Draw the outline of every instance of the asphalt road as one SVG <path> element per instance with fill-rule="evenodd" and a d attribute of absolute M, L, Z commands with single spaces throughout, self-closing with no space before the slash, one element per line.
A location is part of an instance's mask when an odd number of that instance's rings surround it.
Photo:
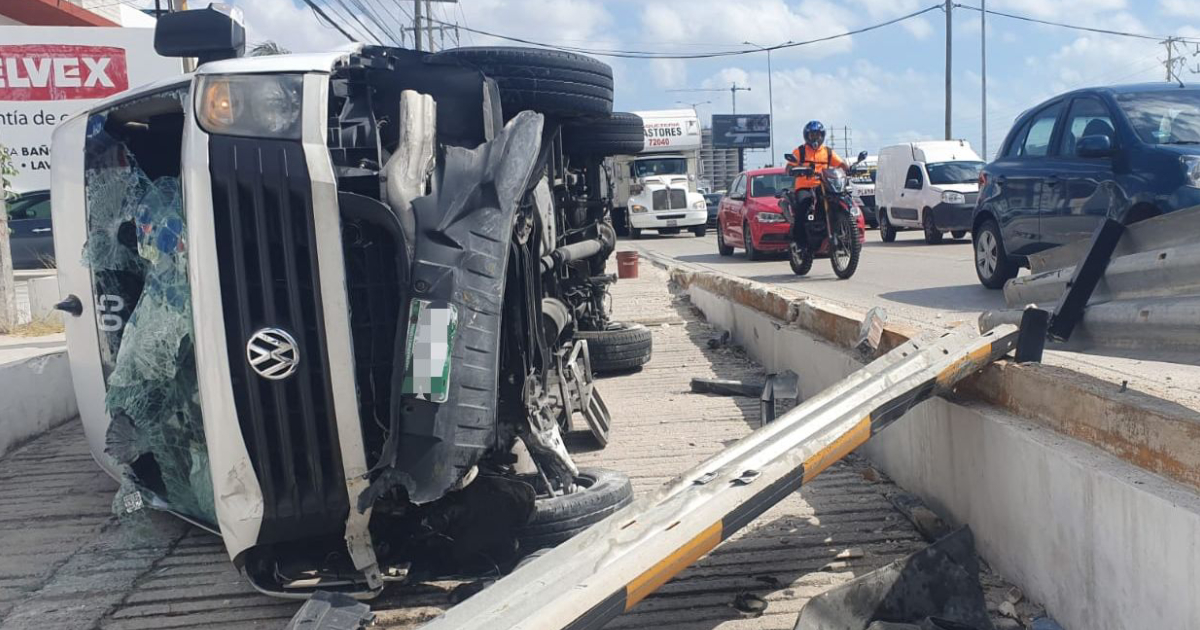
<path fill-rule="evenodd" d="M 1005 308 L 1003 293 L 983 288 L 974 272 L 971 240 L 946 239 L 939 245 L 926 245 L 921 232 L 900 232 L 895 243 L 882 243 L 877 230 L 868 230 L 857 273 L 847 281 L 837 279 L 827 258 L 815 260 L 813 270 L 805 277 L 794 276 L 784 255 L 750 262 L 740 248 L 730 257 L 719 256 L 713 231 L 701 239 L 687 233 L 674 236 L 648 234 L 638 241 L 623 239 L 617 250 L 632 248 L 673 258 L 680 263 L 735 275 L 846 306 L 861 313 L 879 305 L 887 311 L 888 320 L 922 328 L 945 327 L 958 322 L 976 322 L 982 311 Z M 1200 411 L 1200 367 L 1062 352 L 1047 352 L 1045 362 L 1092 375 L 1117 387 L 1125 386 Z"/>
<path fill-rule="evenodd" d="M 783 255 L 758 261 L 748 261 L 742 249 L 735 250 L 734 256 L 722 257 L 717 253 L 716 238 L 712 232 L 702 239 L 691 235 L 665 236 L 649 235 L 638 241 L 626 241 L 622 244 L 665 255 L 682 262 L 788 288 L 865 311 L 875 306 L 884 306 L 891 321 L 900 320 L 913 325 L 927 325 L 931 319 L 976 320 L 981 312 L 1005 307 L 1002 292 L 985 289 L 978 283 L 973 266 L 972 247 L 969 239 L 953 240 L 948 238 L 940 245 L 926 245 L 921 232 L 901 232 L 894 243 L 882 243 L 877 230 L 869 230 L 857 272 L 850 280 L 838 280 L 828 259 L 818 259 L 807 276 L 795 277 Z"/>

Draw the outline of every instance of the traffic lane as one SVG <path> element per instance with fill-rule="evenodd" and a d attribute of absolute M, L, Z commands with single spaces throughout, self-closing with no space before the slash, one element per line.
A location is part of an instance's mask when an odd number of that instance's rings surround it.
<path fill-rule="evenodd" d="M 795 277 L 784 257 L 749 262 L 741 249 L 728 258 L 717 255 L 715 234 L 700 239 L 690 235 L 669 236 L 647 235 L 637 241 L 622 241 L 617 249 L 633 248 L 672 258 L 679 262 L 762 282 L 865 312 L 874 306 L 883 306 L 890 319 L 921 328 L 949 326 L 960 321 L 975 322 L 982 311 L 1007 308 L 1001 291 L 988 290 L 978 283 L 973 266 L 973 251 L 969 240 L 946 240 L 940 245 L 927 245 L 921 232 L 900 232 L 895 243 L 881 243 L 877 231 L 868 231 L 858 270 L 849 280 L 837 280 L 827 259 L 816 260 L 809 276 Z M 1200 367 L 1134 359 L 1049 350 L 1042 362 L 1088 375 L 1111 384 L 1113 388 L 1143 393 L 1200 411 Z"/>
<path fill-rule="evenodd" d="M 940 245 L 927 245 L 921 232 L 901 232 L 894 243 L 881 243 L 877 231 L 868 231 L 858 269 L 849 280 L 837 280 L 828 259 L 818 259 L 808 275 L 800 277 L 793 274 L 785 257 L 780 256 L 758 261 L 747 261 L 743 250 L 735 250 L 734 256 L 724 257 L 717 253 L 715 234 L 700 239 L 690 235 L 670 236 L 646 235 L 641 240 L 622 243 L 622 247 L 630 245 L 643 251 L 664 255 L 685 263 L 793 290 L 864 311 L 875 306 L 883 306 L 891 317 L 919 325 L 928 325 L 931 320 L 974 320 L 983 311 L 1005 308 L 1002 292 L 989 290 L 979 285 L 973 265 L 973 253 L 969 239 L 955 240 L 947 239 Z"/>

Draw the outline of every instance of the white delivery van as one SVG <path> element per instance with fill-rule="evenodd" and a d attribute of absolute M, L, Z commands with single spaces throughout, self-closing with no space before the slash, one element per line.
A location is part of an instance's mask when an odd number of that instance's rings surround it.
<path fill-rule="evenodd" d="M 880 150 L 876 179 L 875 194 L 881 238 L 885 242 L 893 242 L 898 230 L 919 229 L 924 230 L 926 243 L 940 243 L 945 232 L 950 232 L 954 239 L 962 238 L 969 233 L 979 188 L 978 177 L 984 163 L 965 140 L 912 142 L 886 147 Z"/>
<path fill-rule="evenodd" d="M 699 191 L 701 134 L 699 120 L 694 109 L 633 112 L 642 118 L 645 130 L 645 145 L 641 153 L 631 156 L 616 156 L 610 161 L 613 187 L 614 222 L 618 228 L 627 227 L 632 238 L 639 238 L 643 230 L 656 230 L 661 234 L 676 234 L 687 228 L 697 236 L 706 235 L 707 207 L 705 199 Z"/>

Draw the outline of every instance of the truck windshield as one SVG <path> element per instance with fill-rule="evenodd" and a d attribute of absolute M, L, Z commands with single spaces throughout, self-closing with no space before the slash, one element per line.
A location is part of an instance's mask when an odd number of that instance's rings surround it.
<path fill-rule="evenodd" d="M 638 160 L 632 163 L 635 177 L 639 178 L 666 175 L 687 175 L 687 162 L 686 158 L 661 158 L 657 159 L 652 159 Z"/>
<path fill-rule="evenodd" d="M 794 182 L 794 178 L 786 174 L 773 174 L 753 177 L 751 181 L 750 194 L 751 197 L 773 197 L 779 190 L 790 190 Z"/>
<path fill-rule="evenodd" d="M 978 182 L 979 174 L 984 165 L 983 161 L 957 161 L 955 162 L 931 163 L 926 166 L 928 172 L 930 184 L 937 185 L 973 183 Z"/>
<path fill-rule="evenodd" d="M 1141 139 L 1149 144 L 1200 144 L 1200 89 L 1173 89 L 1168 92 L 1148 92 L 1121 94 L 1117 95 L 1117 101 Z"/>

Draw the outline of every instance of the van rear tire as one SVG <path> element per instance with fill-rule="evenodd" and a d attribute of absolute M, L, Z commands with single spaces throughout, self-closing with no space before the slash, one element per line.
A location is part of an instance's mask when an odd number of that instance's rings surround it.
<path fill-rule="evenodd" d="M 882 241 L 886 243 L 891 243 L 895 241 L 897 236 L 897 229 L 891 225 L 887 215 L 886 210 L 879 210 L 878 217 L 879 230 Z"/>

